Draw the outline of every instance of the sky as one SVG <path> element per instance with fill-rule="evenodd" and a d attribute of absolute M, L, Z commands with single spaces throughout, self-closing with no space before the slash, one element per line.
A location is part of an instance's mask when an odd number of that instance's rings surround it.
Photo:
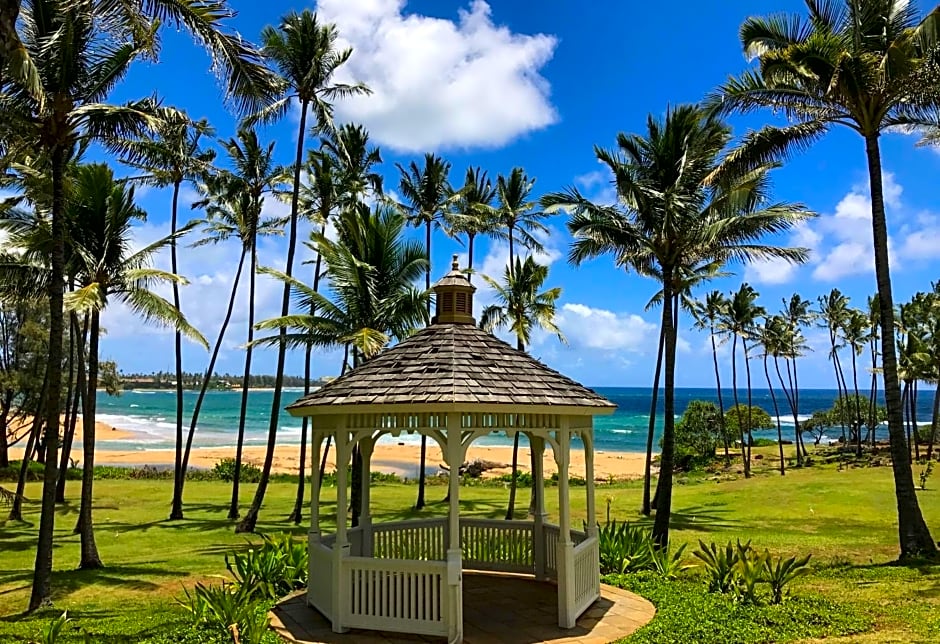
<path fill-rule="evenodd" d="M 533 12 L 531 3 L 475 0 L 321 0 L 313 5 L 291 0 L 232 0 L 237 31 L 252 41 L 289 11 L 316 10 L 322 20 L 333 22 L 354 53 L 341 77 L 368 83 L 373 95 L 336 103 L 337 121 L 363 123 L 382 152 L 386 187 L 398 184 L 397 162 L 405 165 L 433 151 L 453 164 L 452 180 L 459 184 L 468 165 L 480 166 L 494 176 L 520 165 L 535 181 L 535 197 L 574 185 L 596 200 L 610 200 L 614 191 L 592 152 L 595 145 L 611 147 L 619 132 L 643 133 L 648 114 L 661 118 L 669 105 L 698 101 L 729 76 L 747 68 L 736 33 L 747 16 L 801 10 L 799 0 L 758 0 L 708 3 L 672 0 L 668 5 L 610 1 L 582 2 L 543 0 Z M 875 289 L 866 166 L 862 139 L 843 127 L 774 173 L 774 199 L 803 203 L 819 216 L 777 242 L 809 248 L 810 262 L 797 267 L 777 263 L 729 267 L 733 275 L 704 286 L 698 294 L 715 289 L 730 293 L 745 280 L 760 292 L 760 303 L 774 313 L 794 291 L 811 300 L 837 286 L 860 308 Z M 598 258 L 575 268 L 566 261 L 571 238 L 561 214 L 546 221 L 550 231 L 536 260 L 551 265 L 546 287 L 561 286 L 557 321 L 568 341 L 564 346 L 552 335 L 537 334 L 530 349 L 535 358 L 590 386 L 646 386 L 651 383 L 658 335 L 658 311 L 644 308 L 658 288 L 653 281 L 615 269 L 610 258 Z M 898 134 L 882 138 L 894 296 L 899 303 L 939 278 L 940 206 L 935 200 L 940 153 L 915 146 L 916 138 Z M 227 111 L 207 56 L 184 34 L 166 30 L 159 63 L 139 62 L 111 97 L 118 102 L 156 93 L 164 102 L 209 120 L 223 140 L 234 135 L 238 119 Z M 180 273 L 191 281 L 181 292 L 183 314 L 212 341 L 224 314 L 239 253 L 236 242 L 181 251 Z M 115 359 L 124 372 L 173 370 L 173 352 L 170 332 L 141 324 L 128 310 L 116 304 L 103 315 L 102 358 Z M 683 388 L 715 385 L 709 339 L 682 317 L 676 381 Z M 826 331 L 812 328 L 805 332 L 815 352 L 801 361 L 800 380 L 805 387 L 833 388 Z M 168 233 L 170 195 L 166 190 L 140 189 L 137 198 L 150 216 L 135 232 L 140 244 Z M 247 293 L 239 296 L 216 371 L 241 373 L 247 318 Z M 291 163 L 300 114 L 297 108 L 282 121 L 260 131 L 265 140 L 275 141 L 278 161 Z M 509 253 L 505 244 L 482 241 L 475 252 L 475 265 L 484 275 L 501 276 Z M 452 253 L 466 253 L 456 242 L 437 233 L 432 244 L 432 280 L 448 271 Z M 278 314 L 282 286 L 259 277 L 257 320 Z M 283 269 L 286 241 L 268 238 L 259 246 L 260 264 Z M 316 352 L 311 370 L 314 376 L 337 375 L 341 363 L 339 352 Z M 184 344 L 184 369 L 204 371 L 208 356 L 200 346 Z M 761 126 L 771 115 L 730 118 L 737 135 Z M 275 350 L 256 350 L 253 372 L 272 373 Z M 287 373 L 302 374 L 303 354 L 295 351 L 288 356 Z M 724 382 L 730 383 L 730 350 L 726 345 L 719 350 Z M 188 208 L 196 192 L 186 187 L 182 219 L 201 216 Z M 268 199 L 267 212 L 286 215 L 287 207 Z M 493 295 L 482 288 L 477 294 L 477 312 Z"/>

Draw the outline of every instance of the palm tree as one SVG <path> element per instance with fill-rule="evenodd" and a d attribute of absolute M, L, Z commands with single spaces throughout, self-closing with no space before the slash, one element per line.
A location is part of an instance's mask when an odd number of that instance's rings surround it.
<path fill-rule="evenodd" d="M 242 243 L 242 249 L 229 303 L 199 388 L 189 425 L 182 461 L 182 473 L 177 491 L 182 515 L 182 497 L 193 441 L 202 408 L 235 304 L 235 297 L 245 258 L 250 257 L 250 264 L 249 307 L 253 309 L 257 239 L 259 235 L 282 234 L 283 220 L 261 217 L 265 195 L 276 192 L 282 185 L 287 173 L 284 168 L 274 163 L 274 143 L 262 144 L 255 129 L 243 122 L 235 137 L 221 143 L 233 169 L 206 176 L 200 190 L 206 197 L 192 205 L 196 208 L 206 208 L 205 232 L 209 235 L 195 244 L 216 243 L 238 235 Z M 242 405 L 247 405 L 248 385 L 245 375 L 242 382 Z M 243 439 L 245 419 L 243 414 L 239 419 L 239 445 Z M 235 503 L 232 519 L 237 518 L 237 484 L 233 484 Z M 236 447 L 236 475 L 240 474 L 240 449 Z M 252 335 L 251 324 L 247 334 Z M 246 362 L 250 363 L 250 359 L 246 354 Z"/>
<path fill-rule="evenodd" d="M 762 348 L 762 360 L 765 377 L 772 401 L 777 429 L 780 465 L 779 466 L 781 476 L 785 476 L 785 462 L 780 412 L 768 365 L 768 358 L 772 356 L 777 359 L 783 350 L 783 343 L 786 333 L 785 322 L 778 316 L 765 317 L 763 325 L 758 326 L 756 337 Z"/>
<path fill-rule="evenodd" d="M 724 424 L 724 409 L 719 367 L 718 362 L 716 338 L 719 334 L 719 325 L 724 316 L 729 304 L 728 300 L 720 291 L 716 290 L 709 293 L 704 300 L 697 301 L 693 311 L 696 329 L 708 329 L 713 357 L 713 362 L 720 414 L 719 419 L 720 429 L 724 446 L 726 466 L 730 464 L 729 446 Z"/>
<path fill-rule="evenodd" d="M 780 232 L 811 215 L 802 206 L 766 203 L 770 164 L 742 151 L 723 153 L 731 140 L 730 129 L 716 117 L 695 106 L 679 106 L 668 111 L 664 122 L 649 116 L 646 136 L 619 134 L 617 151 L 595 149 L 598 159 L 612 170 L 620 204 L 601 205 L 590 202 L 575 188 L 545 196 L 541 203 L 549 213 L 563 208 L 571 213 L 568 228 L 576 238 L 568 257 L 575 264 L 603 254 L 613 254 L 615 265 L 655 279 L 662 284 L 662 323 L 665 333 L 664 380 L 664 427 L 660 465 L 660 494 L 654 526 L 654 539 L 660 547 L 668 545 L 675 441 L 675 379 L 677 328 L 673 320 L 674 297 L 681 289 L 684 268 L 702 262 L 748 261 L 759 258 L 780 258 L 790 261 L 804 261 L 806 250 L 775 247 L 759 243 L 766 234 Z"/>
<path fill-rule="evenodd" d="M 214 151 L 201 149 L 202 137 L 213 135 L 213 131 L 205 119 L 193 123 L 185 113 L 165 109 L 161 115 L 161 121 L 154 130 L 141 137 L 120 143 L 121 161 L 145 174 L 135 179 L 147 185 L 162 187 L 172 186 L 170 229 L 170 240 L 171 273 L 178 274 L 176 233 L 178 229 L 178 205 L 180 190 L 184 182 L 195 182 L 208 171 L 215 156 Z M 176 458 L 174 472 L 174 491 L 171 506 L 170 519 L 183 519 L 182 490 L 184 474 L 183 461 L 183 401 L 182 334 L 177 330 L 174 334 L 176 389 Z M 180 311 L 179 285 L 175 281 L 172 285 L 173 305 Z"/>
<path fill-rule="evenodd" d="M 111 89 L 126 73 L 131 63 L 145 52 L 142 44 L 124 42 L 105 42 L 96 28 L 97 16 L 83 3 L 73 3 L 62 0 L 28 0 L 20 19 L 22 45 L 41 75 L 40 101 L 35 99 L 36 88 L 23 85 L 14 78 L 5 80 L 0 105 L 9 123 L 23 134 L 24 138 L 36 142 L 36 150 L 47 163 L 51 179 L 49 269 L 49 381 L 46 393 L 45 452 L 41 517 L 33 586 L 28 609 L 33 610 L 50 601 L 55 495 L 57 480 L 58 448 L 64 325 L 63 302 L 65 279 L 65 193 L 64 174 L 67 159 L 77 140 L 105 140 L 134 134 L 153 120 L 153 103 L 148 100 L 116 106 L 103 103 Z M 61 42 L 64 46 L 50 47 L 49 42 Z"/>
<path fill-rule="evenodd" d="M 167 237 L 136 252 L 131 251 L 132 224 L 146 219 L 146 213 L 134 204 L 134 188 L 116 181 L 108 165 L 98 163 L 78 167 L 72 180 L 73 188 L 68 207 L 70 241 L 82 250 L 76 254 L 83 261 L 78 273 L 82 288 L 69 294 L 70 306 L 90 313 L 88 360 L 83 415 L 83 475 L 78 527 L 81 537 L 81 557 L 79 568 L 84 569 L 103 567 L 95 543 L 92 517 L 95 447 L 95 420 L 99 367 L 98 347 L 100 332 L 100 314 L 112 300 L 121 301 L 146 321 L 174 327 L 208 348 L 203 336 L 191 327 L 176 307 L 148 289 L 151 284 L 187 283 L 176 274 L 150 268 L 153 255 L 173 241 L 173 237 Z"/>
<path fill-rule="evenodd" d="M 757 326 L 757 320 L 765 314 L 765 309 L 755 303 L 759 294 L 747 283 L 743 283 L 738 290 L 731 295 L 724 317 L 722 327 L 724 331 L 732 336 L 732 390 L 740 435 L 745 478 L 750 478 L 752 415 L 752 393 L 749 350 L 747 343 L 748 339 L 754 339 Z M 737 373 L 737 343 L 740 338 L 742 344 L 746 376 L 748 417 L 746 423 L 741 415 L 742 410 L 738 400 Z"/>
<path fill-rule="evenodd" d="M 811 308 L 811 302 L 802 298 L 799 294 L 794 293 L 789 300 L 784 299 L 781 315 L 788 325 L 789 332 L 785 337 L 791 341 L 794 345 L 784 347 L 787 358 L 787 371 L 791 386 L 792 408 L 796 431 L 795 434 L 798 466 L 802 464 L 802 457 L 806 455 L 806 450 L 803 442 L 798 418 L 800 406 L 797 360 L 805 345 L 797 348 L 796 343 L 803 340 L 802 328 L 807 327 L 814 321 L 815 315 Z"/>
<path fill-rule="evenodd" d="M 201 408 L 233 310 L 245 259 L 249 258 L 248 321 L 245 367 L 242 379 L 241 410 L 237 434 L 232 496 L 228 518 L 233 520 L 238 518 L 238 496 L 248 396 L 253 337 L 257 258 L 257 241 L 259 236 L 282 234 L 283 219 L 262 217 L 265 195 L 277 191 L 285 178 L 285 170 L 274 162 L 275 142 L 263 145 L 254 129 L 244 123 L 235 137 L 225 141 L 223 145 L 233 169 L 206 176 L 200 190 L 205 197 L 193 207 L 205 207 L 208 216 L 203 223 L 204 237 L 196 242 L 194 246 L 219 243 L 235 237 L 241 242 L 241 250 L 227 309 L 209 360 L 193 410 L 182 461 L 182 477 L 179 490 L 180 503 L 193 440 Z"/>
<path fill-rule="evenodd" d="M 392 340 L 406 338 L 420 325 L 427 323 L 427 300 L 430 292 L 416 290 L 412 284 L 426 269 L 427 261 L 420 244 L 402 239 L 407 219 L 396 207 L 382 204 L 370 212 L 353 209 L 342 211 L 337 218 L 339 241 L 331 241 L 321 234 L 315 235 L 315 247 L 326 265 L 332 297 L 328 297 L 284 273 L 263 269 L 267 273 L 290 285 L 297 294 L 302 313 L 264 321 L 258 324 L 259 329 L 290 328 L 284 340 L 289 346 L 351 346 L 355 367 L 372 357 Z M 357 524 L 361 508 L 360 492 L 354 483 L 351 498 L 353 525 Z M 357 480 L 362 474 L 357 452 L 353 460 L 353 478 Z M 280 335 L 257 341 L 264 344 L 281 342 Z"/>
<path fill-rule="evenodd" d="M 861 407 L 861 399 L 858 384 L 857 356 L 861 355 L 869 340 L 869 334 L 870 318 L 864 313 L 857 309 L 850 309 L 842 327 L 842 335 L 847 347 L 850 351 L 854 392 L 854 408 L 852 412 L 852 436 L 855 442 L 857 456 L 861 456 L 862 442 L 862 427 L 864 423 Z"/>
<path fill-rule="evenodd" d="M 524 262 L 517 258 L 512 269 L 507 265 L 502 283 L 486 275 L 482 277 L 493 290 L 497 303 L 487 306 L 481 314 L 480 327 L 489 332 L 506 328 L 516 336 L 518 351 L 525 351 L 530 341 L 533 329 L 540 328 L 555 334 L 562 343 L 568 343 L 554 321 L 557 300 L 561 294 L 561 287 L 556 287 L 540 292 L 548 275 L 548 267 L 536 263 L 529 255 Z M 518 454 L 520 431 L 514 434 L 510 493 L 505 520 L 513 520 L 518 471 Z"/>
<path fill-rule="evenodd" d="M 413 160 L 406 169 L 400 164 L 396 164 L 400 174 L 399 191 L 407 203 L 408 219 L 413 226 L 425 228 L 425 249 L 428 260 L 425 278 L 427 291 L 430 291 L 432 266 L 431 261 L 432 230 L 439 225 L 446 211 L 452 190 L 448 178 L 451 165 L 439 156 L 429 153 L 424 157 L 424 167 L 420 168 Z M 414 509 L 421 509 L 425 506 L 426 460 L 427 438 L 422 435 L 420 452 L 418 494 Z M 429 320 L 431 303 L 428 298 L 427 305 Z"/>
<path fill-rule="evenodd" d="M 841 366 L 839 351 L 842 347 L 839 341 L 841 330 L 848 311 L 849 298 L 841 293 L 837 288 L 833 288 L 828 294 L 818 297 L 819 308 L 817 315 L 819 325 L 827 329 L 830 340 L 830 358 L 832 362 L 836 379 L 839 405 L 842 405 L 845 378 Z M 842 425 L 842 438 L 844 444 L 847 440 L 844 419 L 840 414 L 840 421 Z"/>
<path fill-rule="evenodd" d="M 917 502 L 909 455 L 905 449 L 901 398 L 894 331 L 894 303 L 891 288 L 888 239 L 881 166 L 880 135 L 894 128 L 927 127 L 935 121 L 930 109 L 936 106 L 938 88 L 933 72 L 940 14 L 936 9 L 922 19 L 915 3 L 904 0 L 861 1 L 857 0 L 827 1 L 805 0 L 810 19 L 799 16 L 750 17 L 741 27 L 741 41 L 746 54 L 758 60 L 759 68 L 728 80 L 712 100 L 721 110 L 747 112 L 762 108 L 783 112 L 792 123 L 784 128 L 765 128 L 763 135 L 781 141 L 781 147 L 804 146 L 821 137 L 832 125 L 848 126 L 864 139 L 871 194 L 873 243 L 880 310 L 883 373 L 898 514 L 900 558 L 936 553 L 937 549 Z"/>
<path fill-rule="evenodd" d="M 302 13 L 290 12 L 282 18 L 279 27 L 266 26 L 261 35 L 263 53 L 276 67 L 282 79 L 283 93 L 281 99 L 253 116 L 256 120 L 269 121 L 281 118 L 287 113 L 293 100 L 298 100 L 301 109 L 294 161 L 287 251 L 284 274 L 289 278 L 292 274 L 296 249 L 302 164 L 308 111 L 312 111 L 317 120 L 317 129 L 330 132 L 333 128 L 331 100 L 370 92 L 365 85 L 337 83 L 334 79 L 336 71 L 348 61 L 352 53 L 352 48 L 337 49 L 339 34 L 334 24 L 321 24 L 315 13 L 305 9 Z M 261 476 L 250 508 L 236 528 L 236 532 L 253 532 L 266 491 L 273 462 L 281 403 L 287 343 L 281 342 L 278 346 L 278 353 L 267 444 Z M 287 316 L 290 308 L 290 287 L 285 283 L 281 305 L 281 316 Z M 281 335 L 286 335 L 286 329 L 281 329 Z"/>
<path fill-rule="evenodd" d="M 878 371 L 878 358 L 879 354 L 878 350 L 880 330 L 880 310 L 877 294 L 867 297 L 869 324 L 869 345 L 871 360 L 871 380 L 869 404 L 868 426 L 870 433 L 870 443 L 873 448 L 876 440 L 876 431 L 878 423 L 877 416 Z"/>
<path fill-rule="evenodd" d="M 509 266 L 512 271 L 515 262 L 514 243 L 517 239 L 526 248 L 536 251 L 542 250 L 542 246 L 533 233 L 538 232 L 544 233 L 548 230 L 542 222 L 549 214 L 536 209 L 537 201 L 531 201 L 531 194 L 536 179 L 529 179 L 522 168 L 516 167 L 511 172 L 508 178 L 501 175 L 497 178 L 497 201 L 496 214 L 498 222 L 505 228 L 509 246 Z"/>
<path fill-rule="evenodd" d="M 469 166 L 466 171 L 464 185 L 454 195 L 454 199 L 450 210 L 446 215 L 450 236 L 465 235 L 467 239 L 468 259 L 467 270 L 469 278 L 472 282 L 474 251 L 474 243 L 477 236 L 495 234 L 497 225 L 497 211 L 492 205 L 497 193 L 496 189 L 488 178 L 486 172 L 477 167 Z"/>

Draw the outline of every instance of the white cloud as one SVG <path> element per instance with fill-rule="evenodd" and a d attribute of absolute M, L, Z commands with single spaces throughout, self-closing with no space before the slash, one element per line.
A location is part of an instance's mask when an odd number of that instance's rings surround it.
<path fill-rule="evenodd" d="M 577 303 L 565 303 L 556 315 L 556 322 L 566 336 L 573 349 L 614 350 L 641 353 L 648 353 L 651 347 L 655 347 L 658 336 L 658 327 L 635 314 L 614 312 Z M 683 344 L 688 350 L 688 342 Z"/>
<path fill-rule="evenodd" d="M 340 72 L 342 81 L 363 81 L 372 89 L 372 95 L 339 100 L 335 106 L 339 119 L 366 124 L 375 140 L 394 149 L 411 152 L 447 148 L 498 147 L 526 133 L 552 125 L 558 118 L 549 98 L 550 88 L 540 69 L 551 59 L 557 42 L 553 35 L 521 35 L 493 22 L 490 5 L 482 0 L 474 0 L 452 20 L 405 13 L 405 0 L 319 0 L 317 7 L 320 17 L 337 25 L 341 38 L 355 49 L 353 56 Z"/>

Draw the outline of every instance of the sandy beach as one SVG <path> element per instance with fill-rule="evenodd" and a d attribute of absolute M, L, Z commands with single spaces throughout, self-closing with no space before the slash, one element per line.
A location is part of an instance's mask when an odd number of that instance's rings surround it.
<path fill-rule="evenodd" d="M 108 441 L 134 441 L 137 433 L 99 422 L 96 425 L 96 464 L 107 465 L 164 467 L 174 465 L 175 452 L 171 449 L 117 450 L 108 448 Z M 417 477 L 420 449 L 419 445 L 381 442 L 376 446 L 372 461 L 372 470 L 412 478 Z M 595 451 L 595 479 L 634 479 L 643 477 L 644 459 L 643 453 L 602 451 Z M 487 471 L 485 476 L 498 476 L 511 471 L 512 448 L 508 446 L 475 445 L 470 447 L 466 461 L 482 460 L 500 465 Z M 221 459 L 234 457 L 234 447 L 194 447 L 190 459 L 191 466 L 210 469 Z M 296 473 L 299 460 L 299 447 L 295 445 L 277 445 L 272 469 L 279 473 Z M 244 461 L 261 467 L 266 450 L 264 446 L 252 445 L 244 448 Z M 429 470 L 434 470 L 444 463 L 440 449 L 434 441 L 428 441 L 427 465 Z M 584 451 L 572 450 L 570 475 L 583 477 L 585 470 Z M 549 447 L 544 458 L 544 471 L 548 477 L 558 470 Z M 81 461 L 81 431 L 79 422 L 71 457 L 76 461 Z M 520 447 L 519 469 L 529 471 L 530 455 L 527 446 Z M 21 458 L 24 441 L 10 449 L 10 458 Z M 335 469 L 334 460 L 328 458 L 327 472 Z"/>

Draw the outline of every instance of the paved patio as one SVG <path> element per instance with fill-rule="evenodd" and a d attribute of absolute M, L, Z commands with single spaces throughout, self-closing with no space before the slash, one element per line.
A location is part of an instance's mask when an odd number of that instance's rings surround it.
<path fill-rule="evenodd" d="M 576 628 L 565 630 L 557 628 L 557 588 L 552 584 L 513 575 L 464 573 L 464 643 L 469 644 L 521 644 L 545 642 L 560 644 L 605 644 L 625 637 L 650 621 L 656 610 L 650 602 L 632 593 L 601 584 L 601 598 L 578 619 Z M 301 644 L 386 644 L 394 642 L 443 642 L 443 639 L 404 634 L 354 630 L 342 635 L 333 633 L 327 620 L 315 610 L 306 606 L 304 594 L 297 594 L 282 601 L 272 612 L 272 627 L 286 641 Z"/>

